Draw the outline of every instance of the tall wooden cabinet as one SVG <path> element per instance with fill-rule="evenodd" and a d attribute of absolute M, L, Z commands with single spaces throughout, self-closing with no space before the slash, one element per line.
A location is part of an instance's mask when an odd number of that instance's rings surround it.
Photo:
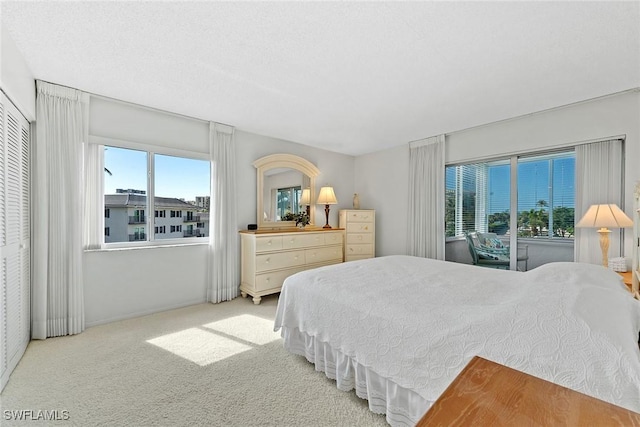
<path fill-rule="evenodd" d="M 337 229 L 317 229 L 308 231 L 241 231 L 241 280 L 240 289 L 242 297 L 251 295 L 255 304 L 260 304 L 262 296 L 280 292 L 283 282 L 288 276 L 304 270 L 326 265 L 341 263 L 343 255 L 343 230 Z"/>
<path fill-rule="evenodd" d="M 0 391 L 4 388 L 13 370 L 22 356 L 30 339 L 30 153 L 30 130 L 28 122 L 6 96 L 0 92 Z"/>
<path fill-rule="evenodd" d="M 355 260 L 375 257 L 375 210 L 359 209 L 350 210 L 340 210 L 339 215 L 339 227 L 345 229 L 345 249 L 344 258 L 345 262 Z"/>

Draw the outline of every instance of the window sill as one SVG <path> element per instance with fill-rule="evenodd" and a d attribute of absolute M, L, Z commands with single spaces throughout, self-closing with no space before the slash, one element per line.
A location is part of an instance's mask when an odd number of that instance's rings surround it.
<path fill-rule="evenodd" d="M 84 253 L 103 252 L 131 251 L 136 250 L 156 249 L 167 248 L 186 247 L 195 246 L 203 246 L 209 244 L 208 239 L 202 242 L 184 243 L 180 243 L 160 244 L 155 243 L 146 245 L 126 246 L 108 246 L 98 249 L 85 249 Z"/>

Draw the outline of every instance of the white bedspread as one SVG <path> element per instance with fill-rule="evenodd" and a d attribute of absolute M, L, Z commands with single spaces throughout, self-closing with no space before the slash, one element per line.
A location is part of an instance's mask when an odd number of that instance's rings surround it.
<path fill-rule="evenodd" d="M 640 353 L 638 347 L 638 332 L 640 328 L 640 303 L 632 298 L 616 273 L 596 265 L 573 263 L 552 263 L 525 273 L 489 269 L 407 256 L 389 256 L 324 267 L 299 273 L 286 279 L 280 296 L 274 330 L 282 329 L 285 345 L 290 351 L 303 354 L 319 368 L 328 372 L 316 359 L 327 358 L 334 369 L 346 369 L 334 359 L 345 357 L 358 370 L 365 370 L 375 380 L 381 378 L 410 393 L 404 400 L 419 397 L 425 408 L 393 408 L 391 412 L 402 412 L 410 424 L 433 403 L 473 356 L 477 355 L 640 413 Z M 306 338 L 306 349 L 301 348 L 300 337 Z"/>

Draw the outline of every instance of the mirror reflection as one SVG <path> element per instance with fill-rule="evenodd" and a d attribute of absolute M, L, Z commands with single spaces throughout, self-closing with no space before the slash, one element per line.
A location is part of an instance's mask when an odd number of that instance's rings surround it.
<path fill-rule="evenodd" d="M 303 190 L 310 188 L 310 178 L 298 170 L 286 168 L 276 168 L 265 171 L 263 183 L 263 220 L 267 222 L 292 221 L 294 215 L 299 213 L 306 212 L 309 201 L 305 201 L 303 195 Z"/>
<path fill-rule="evenodd" d="M 319 169 L 306 159 L 292 154 L 280 153 L 268 155 L 257 160 L 253 164 L 257 170 L 257 221 L 259 229 L 282 229 L 299 226 L 306 216 L 307 224 L 313 227 L 314 223 L 315 209 L 308 209 L 316 197 L 315 188 L 315 179 L 320 173 Z"/>

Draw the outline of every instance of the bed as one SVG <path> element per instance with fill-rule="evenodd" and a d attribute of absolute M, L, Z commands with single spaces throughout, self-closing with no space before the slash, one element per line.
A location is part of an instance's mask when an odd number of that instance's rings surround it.
<path fill-rule="evenodd" d="M 598 265 L 574 263 L 551 263 L 525 273 L 485 268 L 408 256 L 387 256 L 324 267 L 298 273 L 286 279 L 278 302 L 274 330 L 280 330 L 286 350 L 305 357 L 329 378 L 335 379 L 338 388 L 347 391 L 354 389 L 358 396 L 368 400 L 370 411 L 386 414 L 386 421 L 393 426 L 413 426 L 472 358 L 479 356 L 640 413 L 640 352 L 638 346 L 640 326 L 640 302 L 634 300 L 617 274 Z"/>

